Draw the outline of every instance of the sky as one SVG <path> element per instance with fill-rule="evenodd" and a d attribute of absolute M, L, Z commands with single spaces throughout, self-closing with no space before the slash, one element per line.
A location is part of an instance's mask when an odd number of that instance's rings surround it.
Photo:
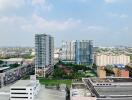
<path fill-rule="evenodd" d="M 35 34 L 39 34 L 44 33 L 49 34 L 53 36 L 55 40 L 55 46 L 57 47 L 61 46 L 61 44 L 62 40 L 66 41 L 77 40 L 92 40 L 94 41 L 94 45 L 99 46 L 112 46 L 119 45 L 132 46 L 132 0 L 0 0 L 0 46 L 34 46 L 34 38 Z"/>

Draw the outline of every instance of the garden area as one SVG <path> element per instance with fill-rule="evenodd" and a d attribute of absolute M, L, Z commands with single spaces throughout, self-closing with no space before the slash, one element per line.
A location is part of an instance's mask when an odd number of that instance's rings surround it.
<path fill-rule="evenodd" d="M 50 79 L 38 78 L 40 82 L 42 85 L 51 86 L 56 86 L 62 84 L 66 84 L 69 88 L 72 82 L 72 80 L 70 79 Z"/>
<path fill-rule="evenodd" d="M 84 65 L 79 65 L 68 63 L 70 64 L 65 64 L 61 62 L 57 63 L 54 67 L 54 71 L 53 74 L 46 78 L 37 78 L 40 82 L 42 84 L 46 86 L 57 86 L 61 84 L 65 84 L 69 87 L 70 87 L 73 80 L 77 80 L 81 81 L 83 79 L 81 78 L 90 77 L 96 77 L 96 72 L 95 74 L 94 69 L 92 69 Z M 31 77 L 27 76 L 22 79 L 28 79 Z"/>
<path fill-rule="evenodd" d="M 54 78 L 59 79 L 82 79 L 82 77 L 96 77 L 96 73 L 95 73 L 94 69 L 93 69 L 90 67 L 88 67 L 84 65 L 79 65 L 70 63 L 66 64 L 62 62 L 57 63 L 54 67 L 53 79 Z"/>

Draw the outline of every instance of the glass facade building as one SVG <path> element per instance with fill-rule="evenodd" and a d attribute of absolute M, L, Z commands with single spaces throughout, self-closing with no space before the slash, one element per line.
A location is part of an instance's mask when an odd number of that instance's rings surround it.
<path fill-rule="evenodd" d="M 86 40 L 78 41 L 78 39 L 75 43 L 75 63 L 78 64 L 88 65 L 93 64 L 93 41 L 91 40 Z"/>

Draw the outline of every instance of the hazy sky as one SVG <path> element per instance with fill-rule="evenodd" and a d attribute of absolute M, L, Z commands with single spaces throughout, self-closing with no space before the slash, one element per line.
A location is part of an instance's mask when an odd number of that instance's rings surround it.
<path fill-rule="evenodd" d="M 37 33 L 47 33 L 53 35 L 55 38 L 55 43 L 56 45 L 60 45 L 62 40 L 75 40 L 77 39 L 82 40 L 80 39 L 94 40 L 94 44 L 99 45 L 105 46 L 120 45 L 127 45 L 132 46 L 132 0 L 0 0 L 0 46 L 34 46 L 34 34 Z"/>

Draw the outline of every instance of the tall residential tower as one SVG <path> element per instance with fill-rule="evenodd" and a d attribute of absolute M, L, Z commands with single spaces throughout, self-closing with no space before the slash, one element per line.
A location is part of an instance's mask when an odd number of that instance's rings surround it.
<path fill-rule="evenodd" d="M 75 41 L 69 41 L 71 42 L 66 41 L 64 42 L 63 40 L 62 45 L 62 53 L 61 58 L 62 60 L 73 61 L 75 60 Z"/>
<path fill-rule="evenodd" d="M 53 69 L 54 59 L 53 61 L 54 57 L 54 38 L 49 35 L 45 34 L 36 34 L 35 37 L 35 50 L 36 54 L 34 55 L 36 55 L 35 64 L 35 69 L 36 75 L 41 77 L 45 77 L 46 75 L 51 73 Z"/>
<path fill-rule="evenodd" d="M 83 41 L 76 40 L 75 45 L 75 60 L 76 64 L 81 64 L 88 65 L 93 64 L 93 44 L 92 40 L 81 40 Z"/>
<path fill-rule="evenodd" d="M 62 51 L 61 60 L 69 62 L 73 62 L 73 63 L 85 65 L 89 65 L 93 64 L 93 41 L 91 40 L 78 40 L 74 41 L 68 42 L 63 42 L 62 45 Z"/>

